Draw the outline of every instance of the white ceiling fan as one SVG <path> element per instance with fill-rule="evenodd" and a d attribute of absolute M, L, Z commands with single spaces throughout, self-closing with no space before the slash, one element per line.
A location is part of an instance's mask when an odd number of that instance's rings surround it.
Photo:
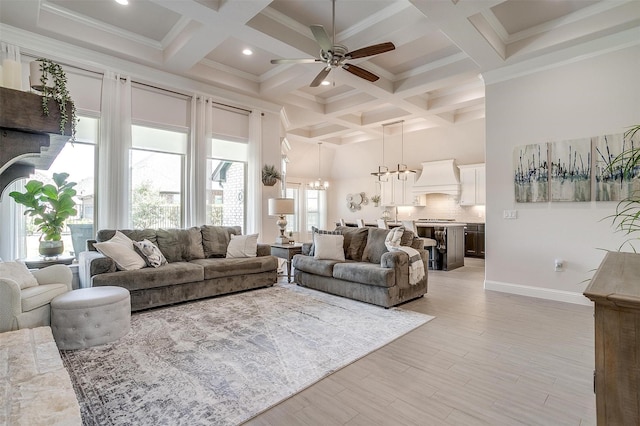
<path fill-rule="evenodd" d="M 321 48 L 319 58 L 283 59 L 272 59 L 271 64 L 312 63 L 324 63 L 325 67 L 320 72 L 311 83 L 309 87 L 317 87 L 323 81 L 324 81 L 332 69 L 340 67 L 345 70 L 359 77 L 371 82 L 377 81 L 380 77 L 356 65 L 345 62 L 351 59 L 356 59 L 381 54 L 395 49 L 395 45 L 390 42 L 386 42 L 357 49 L 353 51 L 349 51 L 345 45 L 335 44 L 335 0 L 332 0 L 332 17 L 333 39 L 329 39 L 329 36 L 322 25 L 311 25 L 310 28 L 314 37 Z"/>

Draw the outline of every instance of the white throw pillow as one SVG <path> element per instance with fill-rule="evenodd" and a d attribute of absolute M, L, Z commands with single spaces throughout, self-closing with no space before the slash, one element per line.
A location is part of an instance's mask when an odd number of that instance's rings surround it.
<path fill-rule="evenodd" d="M 344 239 L 344 235 L 315 234 L 314 236 L 314 244 L 315 248 L 314 253 L 314 258 L 319 259 L 345 261 L 344 248 L 343 250 Z"/>
<path fill-rule="evenodd" d="M 0 278 L 7 278 L 16 282 L 21 289 L 23 289 L 38 286 L 38 282 L 35 278 L 29 271 L 25 264 L 18 262 L 0 262 Z"/>
<path fill-rule="evenodd" d="M 146 264 L 145 260 L 134 250 L 133 241 L 119 231 L 116 231 L 114 237 L 107 241 L 94 244 L 94 247 L 102 254 L 113 259 L 120 270 L 134 270 L 144 268 Z"/>
<path fill-rule="evenodd" d="M 236 258 L 257 257 L 257 246 L 258 234 L 242 235 L 238 235 L 230 234 L 231 238 L 227 247 L 226 258 Z"/>

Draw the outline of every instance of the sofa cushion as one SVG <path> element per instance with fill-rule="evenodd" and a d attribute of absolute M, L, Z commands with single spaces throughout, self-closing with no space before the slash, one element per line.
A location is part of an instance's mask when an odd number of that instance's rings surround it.
<path fill-rule="evenodd" d="M 330 277 L 333 277 L 333 267 L 338 263 L 342 263 L 341 261 L 333 260 L 323 260 L 315 259 L 311 256 L 307 256 L 298 254 L 293 257 L 292 261 L 292 265 L 295 269 L 303 271 L 308 273 Z"/>
<path fill-rule="evenodd" d="M 358 261 L 362 260 L 363 253 L 366 246 L 368 233 L 368 228 L 360 228 L 354 227 L 340 226 L 335 229 L 343 234 L 344 238 L 344 244 L 345 258 L 351 260 Z"/>
<path fill-rule="evenodd" d="M 157 245 L 156 235 L 156 231 L 153 229 L 137 229 L 135 230 L 121 229 L 120 232 L 125 235 L 129 238 L 134 241 L 141 241 L 146 239 Z M 99 242 L 109 241 L 115 234 L 116 230 L 110 229 L 105 229 L 103 230 L 99 230 L 95 239 Z"/>
<path fill-rule="evenodd" d="M 176 262 L 169 263 L 158 268 L 144 268 L 139 270 L 127 271 L 121 271 L 113 273 L 107 273 L 94 276 L 92 280 L 92 286 L 118 286 L 123 287 L 131 291 L 171 285 L 180 284 L 204 280 L 204 268 L 200 265 L 189 262 Z"/>
<path fill-rule="evenodd" d="M 389 268 L 383 268 L 377 264 L 362 262 L 351 262 L 336 264 L 333 269 L 333 278 L 381 287 L 392 287 L 395 283 L 395 273 L 393 269 Z"/>
<path fill-rule="evenodd" d="M 0 277 L 10 279 L 16 282 L 21 290 L 22 289 L 38 286 L 38 283 L 36 279 L 29 271 L 24 263 L 16 262 L 0 262 Z"/>
<path fill-rule="evenodd" d="M 168 262 L 190 261 L 196 259 L 201 259 L 205 257 L 202 242 L 202 236 L 200 228 L 196 227 L 185 229 L 159 229 L 156 231 L 157 245 L 164 255 Z"/>
<path fill-rule="evenodd" d="M 390 230 L 379 228 L 368 228 L 368 233 L 366 245 L 362 257 L 362 261 L 379 264 L 383 253 L 388 252 L 385 244 L 385 240 Z M 400 242 L 400 246 L 411 246 L 413 242 L 414 238 L 413 232 L 405 229 L 402 235 Z"/>
<path fill-rule="evenodd" d="M 193 260 L 191 263 L 199 265 L 204 268 L 204 279 L 211 279 L 248 274 L 252 274 L 273 271 L 277 270 L 278 264 L 278 259 L 272 256 L 261 256 L 252 258 L 214 258 Z"/>
<path fill-rule="evenodd" d="M 220 226 L 204 225 L 200 228 L 202 236 L 202 242 L 205 258 L 216 257 L 225 257 L 230 239 L 230 235 L 242 235 L 241 226 Z"/>
<path fill-rule="evenodd" d="M 69 290 L 66 284 L 46 284 L 44 285 L 40 285 L 24 289 L 20 294 L 21 300 L 22 312 L 27 312 L 48 304 L 50 303 L 52 299 L 59 295 L 63 294 L 69 291 Z"/>
<path fill-rule="evenodd" d="M 315 252 L 315 246 L 313 243 L 315 234 L 332 235 L 341 235 L 342 233 L 336 229 L 336 230 L 332 231 L 328 230 L 322 230 L 313 226 L 312 227 L 312 232 L 311 237 L 312 243 L 310 248 L 309 253 L 310 256 L 314 256 Z"/>
<path fill-rule="evenodd" d="M 389 230 L 380 228 L 371 228 L 368 229 L 367 242 L 363 254 L 362 261 L 377 264 L 379 264 L 381 259 L 382 254 L 388 251 L 385 245 L 385 240 Z"/>

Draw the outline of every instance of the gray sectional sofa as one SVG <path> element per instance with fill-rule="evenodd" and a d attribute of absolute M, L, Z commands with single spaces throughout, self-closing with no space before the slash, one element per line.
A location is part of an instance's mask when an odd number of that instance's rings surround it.
<path fill-rule="evenodd" d="M 405 231 L 400 245 L 409 246 L 419 251 L 424 267 L 425 277 L 414 285 L 409 283 L 409 257 L 405 252 L 397 251 L 389 252 L 384 243 L 388 230 L 376 228 L 359 228 L 340 226 L 334 230 L 344 236 L 343 247 L 346 261 L 315 259 L 312 254 L 313 247 L 310 243 L 303 246 L 303 253 L 294 256 L 292 260 L 295 281 L 298 285 L 311 288 L 388 308 L 422 296 L 427 292 L 427 270 L 428 252 L 423 249 L 421 241 L 410 231 Z"/>
<path fill-rule="evenodd" d="M 266 244 L 258 244 L 256 257 L 236 258 L 225 258 L 226 250 L 232 234 L 241 235 L 241 227 L 205 226 L 186 229 L 166 229 L 119 230 L 133 241 L 149 240 L 157 246 L 169 262 L 157 268 L 150 267 L 134 270 L 117 270 L 115 261 L 95 251 L 94 243 L 107 241 L 114 236 L 116 230 L 102 230 L 98 232 L 96 240 L 90 240 L 87 244 L 88 251 L 80 253 L 79 268 L 81 287 L 98 286 L 122 286 L 131 292 L 131 310 L 135 311 L 159 306 L 273 285 L 277 279 L 278 259 L 270 255 L 270 246 Z"/>

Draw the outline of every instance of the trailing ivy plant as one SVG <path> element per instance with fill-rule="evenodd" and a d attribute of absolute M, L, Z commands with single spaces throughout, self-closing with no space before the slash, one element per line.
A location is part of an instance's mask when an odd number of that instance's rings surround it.
<path fill-rule="evenodd" d="M 70 96 L 67 86 L 67 77 L 65 72 L 60 65 L 46 58 L 40 58 L 36 60 L 39 64 L 41 73 L 40 80 L 42 87 L 42 107 L 44 115 L 49 115 L 49 110 L 48 103 L 51 98 L 58 103 L 61 117 L 60 122 L 60 133 L 64 134 L 66 124 L 71 120 L 71 141 L 75 140 L 77 119 L 76 110 L 75 105 Z M 71 111 L 67 111 L 67 103 L 71 102 Z M 53 86 L 46 85 L 50 80 L 53 84 Z"/>
<path fill-rule="evenodd" d="M 613 221 L 613 226 L 619 231 L 630 237 L 620 246 L 629 245 L 634 252 L 638 252 L 634 245 L 635 240 L 640 240 L 640 190 L 634 190 L 629 196 L 619 202 L 613 215 L 609 216 Z M 631 147 L 614 158 L 607 168 L 608 172 L 618 171 L 622 179 L 634 180 L 640 183 L 640 145 L 634 146 L 638 141 L 634 138 L 637 134 L 640 135 L 640 125 L 634 125 L 624 133 L 624 138 L 631 142 Z"/>

